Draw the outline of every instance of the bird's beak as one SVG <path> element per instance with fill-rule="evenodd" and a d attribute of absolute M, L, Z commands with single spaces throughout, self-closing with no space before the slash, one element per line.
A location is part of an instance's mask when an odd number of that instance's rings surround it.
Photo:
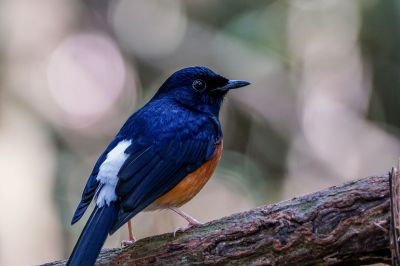
<path fill-rule="evenodd" d="M 229 90 L 238 88 L 243 87 L 251 84 L 250 83 L 250 82 L 243 80 L 229 80 L 227 84 L 221 87 L 217 88 L 217 90 L 222 91 L 227 91 Z"/>

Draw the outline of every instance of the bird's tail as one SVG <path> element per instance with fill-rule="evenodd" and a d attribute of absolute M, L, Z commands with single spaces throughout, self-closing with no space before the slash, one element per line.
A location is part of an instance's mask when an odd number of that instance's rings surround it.
<path fill-rule="evenodd" d="M 106 205 L 100 208 L 96 207 L 93 211 L 80 236 L 77 242 L 67 263 L 67 265 L 72 266 L 91 266 L 95 264 L 98 255 L 117 216 L 117 208 L 113 202 L 108 206 Z"/>

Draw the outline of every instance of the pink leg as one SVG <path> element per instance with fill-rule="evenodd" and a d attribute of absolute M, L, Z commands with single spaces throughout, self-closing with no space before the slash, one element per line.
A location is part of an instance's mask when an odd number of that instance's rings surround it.
<path fill-rule="evenodd" d="M 132 222 L 133 224 L 132 220 L 129 220 L 128 223 L 129 239 L 131 241 L 135 242 L 136 240 L 136 238 L 133 233 L 132 226 Z"/>
<path fill-rule="evenodd" d="M 173 211 L 188 221 L 189 225 L 185 227 L 178 227 L 174 232 L 174 238 L 176 234 L 178 232 L 184 232 L 189 229 L 197 226 L 202 225 L 202 223 L 197 220 L 179 209 L 174 207 L 170 207 L 169 209 Z"/>
<path fill-rule="evenodd" d="M 122 246 L 128 246 L 133 244 L 136 240 L 136 239 L 133 233 L 132 226 L 132 222 L 130 219 L 128 222 L 128 226 L 129 240 L 123 240 L 121 243 Z"/>

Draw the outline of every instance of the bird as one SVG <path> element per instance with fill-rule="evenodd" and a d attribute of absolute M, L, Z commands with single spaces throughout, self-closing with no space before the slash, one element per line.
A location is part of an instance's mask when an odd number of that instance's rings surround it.
<path fill-rule="evenodd" d="M 84 188 L 81 199 L 72 218 L 71 225 L 75 224 L 83 215 L 92 201 L 96 202 L 95 206 L 69 258 L 67 265 L 94 265 L 107 236 L 112 234 L 140 212 L 161 209 L 171 209 L 189 222 L 188 228 L 199 225 L 198 221 L 178 208 L 193 198 L 203 187 L 211 177 L 220 159 L 223 148 L 223 134 L 219 117 L 220 108 L 228 91 L 249 85 L 249 81 L 228 79 L 204 66 L 193 66 L 181 69 L 172 74 L 161 86 L 154 95 L 145 105 L 130 116 L 96 162 Z"/>

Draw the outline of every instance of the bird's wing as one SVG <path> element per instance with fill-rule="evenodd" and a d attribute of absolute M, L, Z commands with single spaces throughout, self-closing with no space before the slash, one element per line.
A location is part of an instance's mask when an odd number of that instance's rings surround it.
<path fill-rule="evenodd" d="M 96 180 L 96 176 L 93 175 L 89 176 L 89 177 L 82 194 L 81 200 L 78 205 L 76 209 L 72 219 L 71 224 L 74 224 L 82 217 L 89 205 L 92 200 L 99 185 L 99 181 Z"/>
<path fill-rule="evenodd" d="M 82 193 L 81 200 L 76 209 L 72 219 L 71 224 L 75 223 L 82 217 L 92 200 L 95 195 L 101 187 L 101 183 L 97 180 L 97 176 L 99 169 L 100 165 L 103 163 L 107 156 L 107 153 L 117 145 L 121 139 L 121 138 L 116 137 L 110 144 L 97 161 L 92 171 L 92 172 L 87 181 L 84 189 Z"/>
<path fill-rule="evenodd" d="M 132 153 L 125 162 L 118 175 L 119 179 L 116 189 L 116 193 L 120 201 L 120 209 L 117 220 L 110 232 L 111 235 L 115 231 L 131 218 L 174 187 L 190 173 L 194 171 L 215 154 L 216 146 L 215 133 L 210 130 L 207 134 L 203 134 L 184 140 L 175 139 L 154 144 L 150 146 L 139 154 L 137 153 Z"/>

